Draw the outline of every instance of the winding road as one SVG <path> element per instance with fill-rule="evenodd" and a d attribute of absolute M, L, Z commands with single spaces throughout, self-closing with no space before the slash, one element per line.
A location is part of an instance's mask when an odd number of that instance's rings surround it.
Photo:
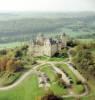
<path fill-rule="evenodd" d="M 50 64 L 56 72 L 63 74 L 62 75 L 62 79 L 63 79 L 68 83 L 66 84 L 70 84 L 70 81 L 69 80 L 63 71 L 55 66 L 55 63 L 60 63 L 67 64 L 71 71 L 75 74 L 77 78 L 81 80 L 84 86 L 85 90 L 85 92 L 81 94 L 78 95 L 73 93 L 66 95 L 61 96 L 65 98 L 70 97 L 81 97 L 87 95 L 89 93 L 88 88 L 86 84 L 86 80 L 84 78 L 73 66 L 74 65 L 69 64 L 71 63 L 71 56 L 68 50 L 69 60 L 69 62 L 60 62 L 62 61 L 58 62 L 51 62 L 49 61 L 50 62 L 46 61 L 39 62 L 42 64 L 37 65 L 28 71 L 22 76 L 14 83 L 11 85 L 3 87 L 0 87 L 0 91 L 6 91 L 15 87 L 20 84 L 23 80 L 27 78 L 29 75 L 37 73 L 36 69 L 45 64 Z"/>
<path fill-rule="evenodd" d="M 76 77 L 82 81 L 83 83 L 84 89 L 85 89 L 84 93 L 80 94 L 74 94 L 70 89 L 70 94 L 61 96 L 64 98 L 71 97 L 81 97 L 86 96 L 89 92 L 88 87 L 86 83 L 86 81 L 82 75 L 74 68 L 72 68 L 74 67 L 65 62 L 55 62 L 53 63 L 49 62 L 49 65 L 50 63 L 52 67 L 55 68 L 56 71 L 60 73 L 62 73 L 62 71 L 54 65 L 58 63 L 63 64 L 61 63 L 66 64 L 67 64 L 70 69 L 72 72 L 75 71 L 74 73 Z M 64 76 L 63 79 L 64 81 Z M 66 78 L 65 81 L 67 80 Z M 63 72 L 63 74 L 64 74 L 64 73 Z M 68 81 L 69 81 L 69 80 L 68 79 Z"/>
<path fill-rule="evenodd" d="M 0 87 L 0 90 L 4 90 L 2 91 L 7 90 L 14 88 L 15 87 L 22 82 L 25 78 L 34 73 L 36 73 L 35 69 L 45 64 L 43 63 L 41 64 L 36 66 L 32 69 L 31 69 L 28 71 L 16 81 L 16 82 L 11 85 L 3 87 Z"/>
<path fill-rule="evenodd" d="M 65 82 L 66 82 L 67 85 L 70 86 L 70 81 L 68 77 L 66 75 L 62 70 L 54 65 L 54 63 L 49 63 L 58 74 L 59 72 L 62 76 L 62 80 Z"/>

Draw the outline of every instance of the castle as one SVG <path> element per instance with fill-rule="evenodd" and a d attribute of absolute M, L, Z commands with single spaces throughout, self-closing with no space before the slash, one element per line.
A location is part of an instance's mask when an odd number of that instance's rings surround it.
<path fill-rule="evenodd" d="M 30 55 L 31 54 L 33 56 L 41 56 L 45 55 L 51 57 L 55 55 L 55 54 L 60 52 L 62 49 L 66 47 L 67 42 L 66 35 L 64 34 L 59 35 L 58 37 L 54 39 L 52 38 L 48 38 L 44 37 L 44 35 L 43 34 L 39 34 L 39 36 L 38 34 L 35 40 L 32 40 L 32 42 L 30 42 L 29 47 L 29 51 L 28 49 Z"/>

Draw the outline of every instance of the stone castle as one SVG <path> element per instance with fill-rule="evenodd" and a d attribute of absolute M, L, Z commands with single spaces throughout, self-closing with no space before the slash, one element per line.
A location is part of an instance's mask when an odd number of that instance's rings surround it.
<path fill-rule="evenodd" d="M 66 47 L 67 42 L 66 35 L 64 34 L 59 35 L 58 38 L 52 39 L 54 38 L 48 38 L 44 37 L 44 35 L 43 34 L 39 34 L 36 38 L 36 39 L 31 41 L 29 45 L 29 54 L 31 54 L 33 56 L 44 56 L 45 55 L 51 57 L 55 55 L 55 54 L 60 52 L 62 49 Z"/>

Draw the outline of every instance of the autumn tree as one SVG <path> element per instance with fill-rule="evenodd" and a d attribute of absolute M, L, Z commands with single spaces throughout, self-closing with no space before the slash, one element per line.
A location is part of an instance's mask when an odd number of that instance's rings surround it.
<path fill-rule="evenodd" d="M 15 59 L 11 59 L 7 62 L 6 67 L 6 71 L 11 72 L 15 72 L 20 70 L 24 67 L 21 66 L 23 66 L 20 60 Z"/>

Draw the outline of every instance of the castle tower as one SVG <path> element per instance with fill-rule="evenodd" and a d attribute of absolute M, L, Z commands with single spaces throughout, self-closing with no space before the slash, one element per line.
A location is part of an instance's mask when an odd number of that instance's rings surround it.
<path fill-rule="evenodd" d="M 51 41 L 51 39 L 49 38 L 45 40 L 44 45 L 44 53 L 46 56 L 50 56 L 51 57 L 52 56 L 51 51 L 52 46 Z"/>
<path fill-rule="evenodd" d="M 62 43 L 62 48 L 65 47 L 66 47 L 67 43 L 67 38 L 65 33 L 64 33 L 60 35 L 60 39 Z"/>
<path fill-rule="evenodd" d="M 36 43 L 40 45 L 44 45 L 44 35 L 40 33 L 39 33 L 36 38 Z"/>

